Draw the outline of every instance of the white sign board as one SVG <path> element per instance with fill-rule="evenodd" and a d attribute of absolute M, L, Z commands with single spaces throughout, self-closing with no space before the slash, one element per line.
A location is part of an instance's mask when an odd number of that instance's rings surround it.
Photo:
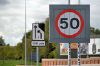
<path fill-rule="evenodd" d="M 67 38 L 71 38 L 75 37 L 82 32 L 82 31 L 84 27 L 84 21 L 82 17 L 78 11 L 71 9 L 65 9 L 67 10 L 63 10 L 57 15 L 56 20 L 56 29 L 60 35 L 61 35 Z"/>
<path fill-rule="evenodd" d="M 45 25 L 42 23 L 33 23 L 32 26 L 32 46 L 45 46 L 44 35 L 44 31 Z"/>
<path fill-rule="evenodd" d="M 45 46 L 45 41 L 32 41 L 32 46 Z"/>
<path fill-rule="evenodd" d="M 39 24 L 37 23 L 33 24 L 35 23 L 32 24 L 33 34 L 33 38 L 32 36 L 33 40 L 44 40 L 44 32 L 40 27 L 39 29 Z"/>

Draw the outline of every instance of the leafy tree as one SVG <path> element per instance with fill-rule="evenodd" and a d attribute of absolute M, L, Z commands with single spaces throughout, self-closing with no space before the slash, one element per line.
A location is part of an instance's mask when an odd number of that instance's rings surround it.
<path fill-rule="evenodd" d="M 100 30 L 99 29 L 95 29 L 95 31 L 94 31 L 96 35 L 100 34 Z"/>
<path fill-rule="evenodd" d="M 90 28 L 91 32 L 91 35 L 99 35 L 100 33 L 100 29 L 96 29 L 93 27 Z"/>
<path fill-rule="evenodd" d="M 0 45 L 3 46 L 5 45 L 5 42 L 2 36 L 0 38 Z"/>
<path fill-rule="evenodd" d="M 18 43 L 16 47 L 16 53 L 15 58 L 18 59 L 22 59 L 22 54 L 23 48 L 22 47 L 22 43 Z"/>
<path fill-rule="evenodd" d="M 30 31 L 26 33 L 26 38 L 27 38 L 26 42 L 27 41 L 26 45 L 27 43 L 27 49 L 26 47 L 27 51 L 27 59 L 30 59 L 30 57 L 32 49 L 31 45 L 32 37 L 32 31 Z M 22 52 L 22 59 L 24 59 L 25 58 L 25 34 L 22 39 L 22 44 L 21 42 L 22 46 L 21 44 Z"/>
<path fill-rule="evenodd" d="M 59 48 L 58 50 L 58 45 L 55 43 L 50 43 L 49 45 L 49 49 L 48 47 L 49 51 L 48 58 L 58 58 L 59 54 L 58 56 L 59 51 L 58 53 Z"/>

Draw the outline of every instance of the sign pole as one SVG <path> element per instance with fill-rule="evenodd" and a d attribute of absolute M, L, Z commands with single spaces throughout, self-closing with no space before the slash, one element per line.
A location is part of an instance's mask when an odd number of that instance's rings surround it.
<path fill-rule="evenodd" d="M 79 0 L 79 4 L 80 4 L 80 0 Z"/>
<path fill-rule="evenodd" d="M 78 59 L 77 61 L 79 62 L 77 62 L 78 66 L 81 66 L 80 61 L 80 43 L 78 43 L 78 53 L 77 51 Z M 80 4 L 80 0 L 78 0 L 79 5 Z"/>
<path fill-rule="evenodd" d="M 68 0 L 68 4 L 70 5 L 70 0 Z"/>
<path fill-rule="evenodd" d="M 33 63 L 32 59 L 32 55 L 33 55 L 31 50 L 31 66 L 32 66 L 32 61 Z"/>
<path fill-rule="evenodd" d="M 71 66 L 71 52 L 70 48 L 70 44 L 69 42 L 68 53 L 68 66 Z"/>
<path fill-rule="evenodd" d="M 71 66 L 71 52 L 70 48 L 70 44 L 69 42 L 68 53 L 68 66 Z M 70 0 L 68 0 L 68 4 L 70 5 Z"/>
<path fill-rule="evenodd" d="M 36 47 L 36 51 L 37 61 L 37 66 L 39 66 L 39 49 L 40 48 Z"/>
<path fill-rule="evenodd" d="M 77 51 L 78 59 L 78 63 L 77 61 L 78 65 L 79 66 L 80 66 L 80 43 L 78 43 L 78 53 Z"/>
<path fill-rule="evenodd" d="M 70 48 L 70 44 L 69 42 L 68 54 L 68 66 L 71 66 L 71 52 Z M 68 0 L 68 4 L 70 5 L 70 0 Z"/>
<path fill-rule="evenodd" d="M 27 66 L 27 41 L 26 32 L 27 24 L 26 15 L 27 17 L 26 12 L 26 7 L 27 3 L 26 5 L 26 0 L 25 1 L 25 66 Z"/>

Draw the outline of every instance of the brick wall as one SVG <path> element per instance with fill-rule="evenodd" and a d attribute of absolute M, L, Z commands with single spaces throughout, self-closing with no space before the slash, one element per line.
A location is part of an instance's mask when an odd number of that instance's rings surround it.
<path fill-rule="evenodd" d="M 53 65 L 51 66 L 56 65 L 67 65 L 68 64 L 68 60 L 66 59 L 42 59 L 42 66 L 49 66 Z M 100 64 L 100 57 L 96 58 L 81 58 L 81 64 Z M 77 58 L 73 58 L 75 59 L 71 59 L 71 65 L 76 65 L 77 63 Z"/>

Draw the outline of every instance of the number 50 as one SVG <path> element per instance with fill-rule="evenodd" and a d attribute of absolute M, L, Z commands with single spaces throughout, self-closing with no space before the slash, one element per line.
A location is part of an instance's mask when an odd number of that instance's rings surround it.
<path fill-rule="evenodd" d="M 76 18 L 72 18 L 70 21 L 70 27 L 73 29 L 77 29 L 79 26 L 79 20 Z M 60 28 L 65 29 L 69 28 L 68 27 L 68 21 L 67 23 L 68 18 L 61 18 L 60 23 L 60 24 L 65 24 L 65 26 L 63 26 L 61 25 Z M 77 25 L 76 23 L 76 26 L 73 26 L 73 21 L 76 21 Z"/>

